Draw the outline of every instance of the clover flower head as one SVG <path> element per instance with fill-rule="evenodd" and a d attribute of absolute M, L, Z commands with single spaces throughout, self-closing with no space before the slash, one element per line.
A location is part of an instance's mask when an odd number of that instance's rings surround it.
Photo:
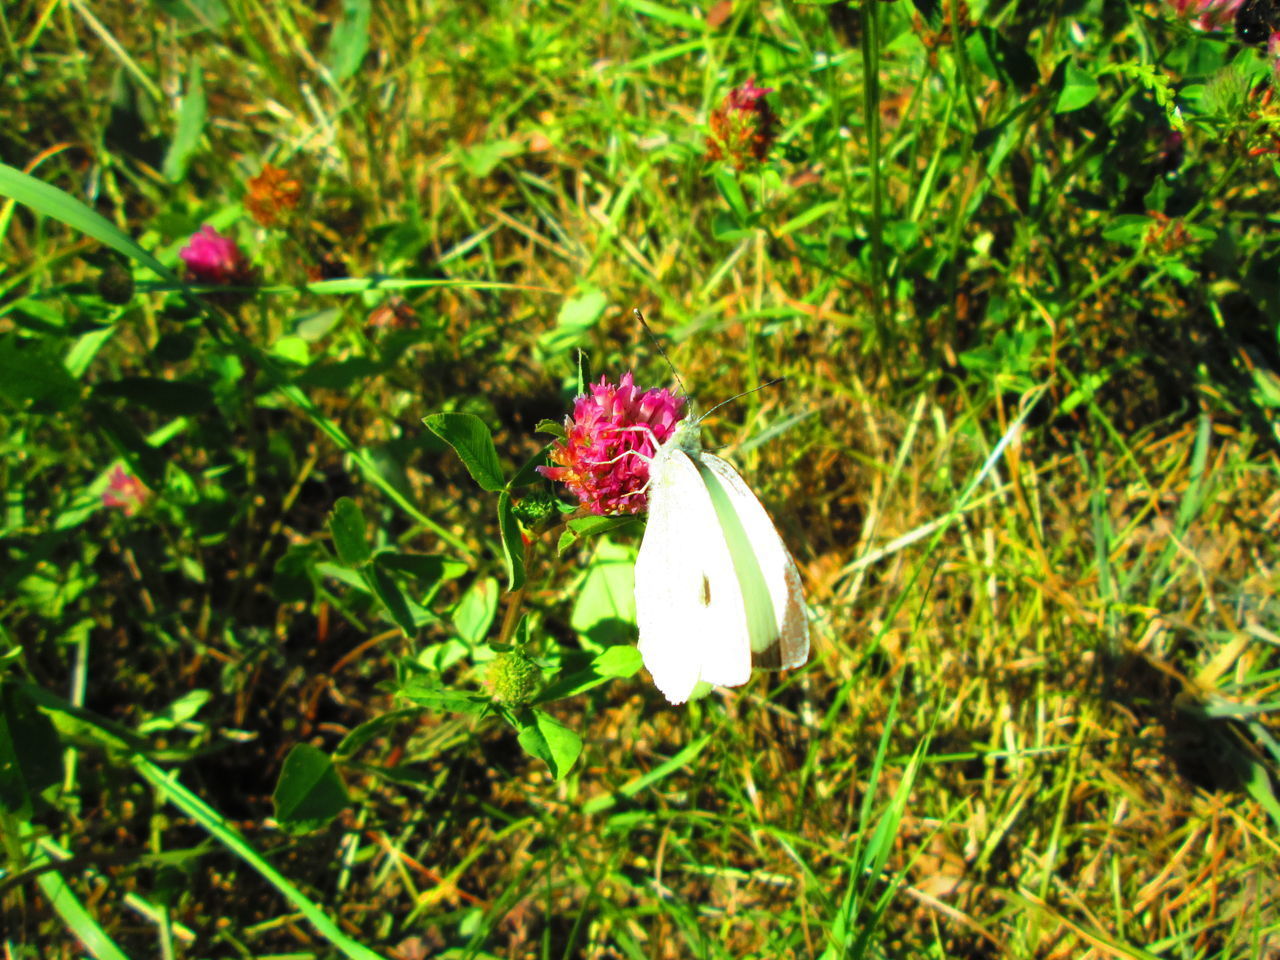
<path fill-rule="evenodd" d="M 657 445 L 668 439 L 683 416 L 685 400 L 666 389 L 639 390 L 628 371 L 616 385 L 603 378 L 575 401 L 573 414 L 565 420 L 566 438 L 554 444 L 549 457 L 555 466 L 537 468 L 545 477 L 564 483 L 587 511 L 596 515 L 643 512 L 648 505 L 644 490 L 649 478 L 649 460 L 657 453 Z"/>
<path fill-rule="evenodd" d="M 513 706 L 521 706 L 529 703 L 536 693 L 542 673 L 536 663 L 521 648 L 500 653 L 491 663 L 487 677 L 495 702 Z"/>
<path fill-rule="evenodd" d="M 232 238 L 219 234 L 212 226 L 204 225 L 190 239 L 179 255 L 186 265 L 188 278 L 201 283 L 236 286 L 252 284 L 252 270 L 242 251 Z"/>
<path fill-rule="evenodd" d="M 777 118 L 765 98 L 773 89 L 756 87 L 753 77 L 743 84 L 730 90 L 719 107 L 712 111 L 709 121 L 709 134 L 707 138 L 707 160 L 727 159 L 739 171 L 751 164 L 765 161 L 776 136 Z"/>
<path fill-rule="evenodd" d="M 105 507 L 120 509 L 127 516 L 133 516 L 145 503 L 149 495 L 147 487 L 136 477 L 126 472 L 118 463 L 110 474 L 108 487 L 102 492 L 102 502 Z"/>
<path fill-rule="evenodd" d="M 261 225 L 270 228 L 278 225 L 298 206 L 302 193 L 302 185 L 284 169 L 265 164 L 260 173 L 247 181 L 247 192 L 244 203 L 252 218 Z"/>
<path fill-rule="evenodd" d="M 1179 16 L 1188 20 L 1193 26 L 1206 31 L 1213 30 L 1230 29 L 1234 22 L 1236 13 L 1244 0 L 1171 0 L 1172 5 Z"/>

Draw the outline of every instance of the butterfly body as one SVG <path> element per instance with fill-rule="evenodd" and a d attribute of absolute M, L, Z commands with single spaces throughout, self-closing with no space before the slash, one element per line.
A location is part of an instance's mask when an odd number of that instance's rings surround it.
<path fill-rule="evenodd" d="M 684 420 L 659 449 L 650 464 L 649 517 L 635 567 L 635 589 L 640 651 L 656 685 L 673 704 L 686 701 L 701 683 L 736 687 L 748 681 L 753 667 L 788 668 L 803 665 L 809 654 L 808 623 L 799 571 L 762 505 L 730 463 L 702 449 L 697 421 Z"/>

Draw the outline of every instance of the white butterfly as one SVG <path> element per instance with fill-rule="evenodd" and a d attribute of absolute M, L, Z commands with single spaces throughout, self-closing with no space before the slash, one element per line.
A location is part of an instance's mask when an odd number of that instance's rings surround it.
<path fill-rule="evenodd" d="M 635 567 L 635 593 L 640 653 L 658 688 L 672 704 L 687 701 L 700 683 L 737 687 L 749 679 L 752 667 L 793 668 L 806 663 L 809 652 L 808 619 L 799 571 L 763 506 L 729 462 L 702 450 L 698 422 L 686 419 L 678 424 L 650 462 L 647 523 Z"/>

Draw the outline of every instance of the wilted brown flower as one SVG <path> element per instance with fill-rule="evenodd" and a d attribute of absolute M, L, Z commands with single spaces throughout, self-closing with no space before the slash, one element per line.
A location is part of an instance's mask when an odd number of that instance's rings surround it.
<path fill-rule="evenodd" d="M 417 319 L 417 314 L 410 305 L 401 298 L 392 296 L 387 302 L 380 305 L 371 312 L 367 320 L 367 325 L 371 328 L 386 328 L 403 329 L 412 325 Z"/>
<path fill-rule="evenodd" d="M 1148 228 L 1144 238 L 1146 245 L 1166 254 L 1172 254 L 1191 243 L 1191 237 L 1185 224 L 1181 219 L 1175 219 L 1157 211 L 1152 211 L 1149 215 L 1156 221 Z"/>
<path fill-rule="evenodd" d="M 274 227 L 279 225 L 288 213 L 296 208 L 301 198 L 302 186 L 297 180 L 291 178 L 286 170 L 265 164 L 261 172 L 247 182 L 248 191 L 244 203 L 253 219 L 263 227 Z"/>
<path fill-rule="evenodd" d="M 709 118 L 709 134 L 707 140 L 707 160 L 727 159 L 737 170 L 742 170 L 752 163 L 759 163 L 765 160 L 776 136 L 777 118 L 764 98 L 773 89 L 756 87 L 752 77 L 744 84 L 731 90 Z"/>

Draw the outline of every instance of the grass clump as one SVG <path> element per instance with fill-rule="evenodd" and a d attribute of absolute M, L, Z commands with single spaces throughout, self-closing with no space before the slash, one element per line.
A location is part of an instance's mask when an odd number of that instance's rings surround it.
<path fill-rule="evenodd" d="M 446 5 L 195 0 L 138 7 L 16 2 L 0 13 L 7 93 L 0 143 L 0 423 L 5 443 L 0 616 L 0 908 L 6 957 L 323 957 L 1268 957 L 1280 954 L 1277 902 L 1277 457 L 1276 112 L 1268 54 L 1181 18 L 1173 6 L 863 5 Z M 814 644 L 810 664 L 671 709 L 641 672 L 630 581 L 640 523 L 579 516 L 533 468 L 584 386 L 634 370 L 637 385 L 667 385 L 661 345 L 702 410 L 776 375 L 787 381 L 718 409 L 706 425 L 769 508 L 805 579 Z M 651 344 L 631 317 L 639 305 L 659 334 Z"/>

